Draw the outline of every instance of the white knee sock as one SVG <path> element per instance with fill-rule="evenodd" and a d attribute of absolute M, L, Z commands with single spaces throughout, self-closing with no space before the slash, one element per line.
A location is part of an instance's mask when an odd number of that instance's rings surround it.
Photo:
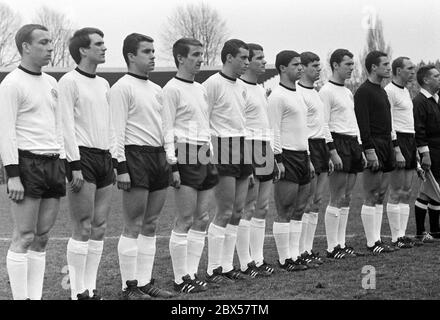
<path fill-rule="evenodd" d="M 310 254 L 313 248 L 313 245 L 316 229 L 318 221 L 318 213 L 314 212 L 310 212 L 308 218 L 309 218 L 307 226 L 306 241 L 305 249 Z M 303 228 L 304 230 L 304 225 Z"/>
<path fill-rule="evenodd" d="M 289 229 L 289 245 L 290 253 L 292 260 L 296 261 L 300 254 L 299 249 L 299 244 L 302 231 L 302 221 L 290 220 Z"/>
<path fill-rule="evenodd" d="M 169 245 L 169 249 L 171 257 L 175 280 L 176 283 L 179 284 L 183 282 L 182 278 L 188 274 L 187 267 L 187 255 L 188 241 L 186 233 L 177 233 L 172 230 Z"/>
<path fill-rule="evenodd" d="M 213 223 L 211 223 L 208 229 L 208 262 L 207 271 L 208 275 L 212 275 L 214 269 L 216 269 L 221 266 L 223 251 L 225 236 L 226 228 L 217 225 Z"/>
<path fill-rule="evenodd" d="M 279 257 L 279 263 L 284 264 L 286 259 L 287 259 L 291 258 L 289 244 L 290 223 L 284 223 L 274 222 L 273 225 L 273 233 L 278 253 Z"/>
<path fill-rule="evenodd" d="M 156 236 L 150 237 L 145 236 L 140 234 L 138 237 L 138 252 L 136 272 L 136 278 L 138 281 L 138 286 L 144 286 L 151 282 L 152 272 L 154 263 L 156 248 Z"/>
<path fill-rule="evenodd" d="M 329 205 L 326 209 L 325 214 L 325 226 L 327 242 L 328 246 L 327 250 L 328 252 L 332 252 L 335 247 L 337 246 L 338 242 L 338 233 L 340 217 L 340 209 Z"/>
<path fill-rule="evenodd" d="M 34 300 L 41 300 L 42 296 L 44 278 L 46 261 L 46 252 L 39 252 L 28 250 L 28 256 L 27 283 L 28 295 L 29 299 Z"/>
<path fill-rule="evenodd" d="M 8 251 L 6 260 L 7 264 L 7 270 L 9 278 L 12 294 L 14 300 L 24 300 L 28 298 L 27 280 L 28 266 L 28 262 L 27 253 L 16 253 L 9 250 Z"/>
<path fill-rule="evenodd" d="M 67 261 L 69 270 L 69 274 L 71 290 L 71 300 L 77 300 L 77 294 L 84 292 L 86 288 L 84 280 L 84 276 L 87 259 L 88 248 L 89 244 L 88 241 L 77 241 L 72 238 L 70 238 L 67 245 Z"/>
<path fill-rule="evenodd" d="M 396 242 L 399 237 L 400 225 L 400 208 L 399 204 L 397 204 L 387 203 L 387 215 L 391 232 L 392 242 Z"/>
<path fill-rule="evenodd" d="M 206 232 L 197 231 L 197 230 L 190 229 L 188 233 L 187 240 L 188 244 L 187 245 L 187 270 L 191 277 L 193 278 L 196 273 L 197 275 L 201 256 L 204 249 Z"/>
<path fill-rule="evenodd" d="M 302 230 L 300 235 L 299 244 L 299 253 L 300 255 L 306 251 L 306 240 L 308 227 L 309 219 L 309 213 L 304 213 L 301 222 L 302 220 Z"/>
<path fill-rule="evenodd" d="M 122 291 L 128 286 L 126 284 L 127 280 L 136 280 L 136 269 L 138 249 L 137 239 L 125 237 L 121 235 L 119 240 L 117 249 L 118 253 L 119 262 L 122 284 Z"/>
<path fill-rule="evenodd" d="M 250 246 L 251 258 L 256 264 L 258 266 L 262 265 L 264 260 L 263 251 L 265 236 L 265 232 L 266 220 L 262 219 L 252 218 L 250 222 Z"/>
<path fill-rule="evenodd" d="M 383 205 L 381 204 L 376 204 L 375 208 L 376 208 L 375 228 L 375 235 L 376 241 L 381 240 L 381 229 L 383 213 Z"/>
<path fill-rule="evenodd" d="M 237 254 L 239 259 L 241 270 L 244 271 L 247 269 L 247 264 L 252 261 L 250 254 L 250 221 L 241 218 L 237 231 L 237 237 L 236 244 Z"/>
<path fill-rule="evenodd" d="M 104 241 L 98 241 L 90 239 L 88 248 L 87 259 L 84 275 L 84 283 L 86 287 L 89 291 L 90 296 L 93 296 L 93 292 L 96 288 L 97 277 L 98 271 L 99 266 L 103 250 Z"/>
<path fill-rule="evenodd" d="M 376 213 L 376 209 L 375 207 L 363 205 L 361 209 L 361 218 L 366 238 L 367 242 L 367 246 L 371 247 L 375 244 L 376 240 L 376 230 L 375 225 Z"/>
<path fill-rule="evenodd" d="M 338 244 L 342 247 L 340 248 L 345 248 L 346 236 L 346 228 L 348 219 L 349 211 L 349 207 L 341 207 L 340 210 L 340 215 L 338 229 Z"/>
<path fill-rule="evenodd" d="M 409 204 L 401 203 L 399 203 L 400 211 L 400 220 L 399 237 L 401 237 L 405 236 L 410 212 L 410 209 Z"/>
<path fill-rule="evenodd" d="M 225 234 L 225 238 L 223 247 L 222 258 L 222 268 L 223 272 L 228 272 L 232 270 L 233 270 L 233 260 L 235 249 L 236 242 L 237 238 L 237 234 L 238 226 L 233 226 L 235 225 L 228 224 L 226 227 Z"/>

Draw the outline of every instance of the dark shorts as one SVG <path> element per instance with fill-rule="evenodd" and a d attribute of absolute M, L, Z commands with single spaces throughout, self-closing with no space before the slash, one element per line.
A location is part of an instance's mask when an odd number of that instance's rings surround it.
<path fill-rule="evenodd" d="M 311 181 L 310 167 L 309 163 L 310 159 L 306 151 L 295 151 L 283 149 L 282 154 L 282 162 L 285 168 L 285 175 L 283 180 L 288 180 L 300 185 L 305 185 Z"/>
<path fill-rule="evenodd" d="M 406 166 L 405 164 L 405 169 L 410 170 L 415 169 L 417 164 L 417 157 L 416 159 L 417 149 L 415 139 L 415 135 L 412 133 L 406 133 L 396 132 L 397 137 L 397 141 L 403 156 L 405 158 Z"/>
<path fill-rule="evenodd" d="M 335 148 L 338 154 L 342 161 L 343 167 L 342 171 L 348 173 L 358 173 L 363 171 L 362 156 L 363 151 L 361 145 L 359 144 L 356 136 L 353 136 L 331 132 Z"/>
<path fill-rule="evenodd" d="M 214 187 L 218 182 L 218 172 L 216 166 L 211 163 L 211 153 L 208 144 L 202 145 L 178 144 L 176 152 L 177 158 L 177 165 L 180 176 L 181 184 L 182 185 L 188 186 L 200 191 L 208 190 Z"/>
<path fill-rule="evenodd" d="M 440 182 L 440 145 L 439 147 L 435 147 L 431 144 L 427 146 L 429 146 L 429 152 L 431 160 L 431 166 L 430 170 L 432 173 L 437 182 Z"/>
<path fill-rule="evenodd" d="M 171 167 L 167 160 L 165 151 L 163 147 L 140 146 L 134 145 L 126 145 L 125 148 L 126 163 L 131 182 L 131 187 L 144 188 L 152 192 L 169 187 L 172 181 L 172 174 Z"/>
<path fill-rule="evenodd" d="M 213 137 L 212 141 L 214 153 L 213 162 L 216 164 L 219 176 L 229 176 L 241 179 L 250 176 L 253 172 L 252 159 L 249 158 L 250 152 L 246 150 L 245 137 L 233 137 L 225 138 Z"/>
<path fill-rule="evenodd" d="M 254 177 L 258 179 L 261 182 L 271 181 L 274 177 L 274 171 L 276 168 L 274 160 L 274 154 L 268 142 L 261 140 L 246 140 L 247 149 L 251 154 L 252 164 Z"/>
<path fill-rule="evenodd" d="M 375 151 L 379 161 L 379 171 L 385 172 L 389 172 L 394 170 L 396 166 L 395 153 L 392 141 L 391 136 L 383 137 L 373 136 L 372 139 L 374 145 Z"/>
<path fill-rule="evenodd" d="M 309 144 L 310 158 L 315 170 L 315 174 L 327 173 L 329 169 L 329 151 L 325 139 L 308 139 Z"/>
<path fill-rule="evenodd" d="M 84 180 L 90 183 L 95 184 L 97 189 L 103 188 L 113 184 L 115 181 L 115 176 L 113 168 L 112 157 L 109 151 L 95 148 L 91 148 L 79 146 L 80 156 L 80 162 L 81 170 Z M 68 182 L 72 180 L 72 171 L 68 166 L 67 170 L 67 174 Z"/>
<path fill-rule="evenodd" d="M 30 151 L 19 150 L 19 162 L 20 178 L 24 188 L 24 195 L 33 198 L 41 198 L 45 199 L 50 198 L 54 198 L 58 199 L 66 195 L 66 184 L 65 165 L 58 154 L 50 155 L 40 155 L 29 152 Z"/>

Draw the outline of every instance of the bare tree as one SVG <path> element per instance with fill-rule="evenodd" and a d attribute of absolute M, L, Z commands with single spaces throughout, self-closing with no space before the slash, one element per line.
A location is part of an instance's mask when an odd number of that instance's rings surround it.
<path fill-rule="evenodd" d="M 69 39 L 72 34 L 72 24 L 68 17 L 63 13 L 57 11 L 43 5 L 37 12 L 35 20 L 38 23 L 43 25 L 48 28 L 52 38 L 54 48 L 51 61 L 49 66 L 56 67 L 68 67 L 74 64 L 70 55 L 68 47 Z"/>
<path fill-rule="evenodd" d="M 163 46 L 167 54 L 169 54 L 175 41 L 182 37 L 189 37 L 194 38 L 202 42 L 204 46 L 204 61 L 205 65 L 215 65 L 222 44 L 227 40 L 228 34 L 225 20 L 221 18 L 217 10 L 213 8 L 206 3 L 201 3 L 197 5 L 191 4 L 178 7 L 174 10 L 172 15 L 168 19 L 161 37 Z"/>
<path fill-rule="evenodd" d="M 21 18 L 18 13 L 15 13 L 7 4 L 0 3 L 0 67 L 6 67 L 12 65 L 19 61 L 20 57 L 18 52 L 15 46 L 14 38 L 16 33 L 20 26 Z"/>

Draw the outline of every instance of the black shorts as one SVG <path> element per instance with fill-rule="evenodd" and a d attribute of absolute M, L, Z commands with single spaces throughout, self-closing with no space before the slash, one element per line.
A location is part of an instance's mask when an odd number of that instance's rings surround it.
<path fill-rule="evenodd" d="M 178 144 L 176 152 L 177 158 L 177 165 L 180 176 L 181 184 L 191 187 L 199 191 L 209 190 L 215 186 L 218 182 L 218 172 L 216 166 L 212 162 L 210 149 L 208 144 L 203 145 L 187 144 Z"/>
<path fill-rule="evenodd" d="M 305 185 L 311 181 L 310 167 L 309 163 L 310 159 L 306 151 L 295 151 L 283 149 L 282 154 L 282 162 L 285 168 L 285 175 L 283 180 L 288 180 L 300 185 Z"/>
<path fill-rule="evenodd" d="M 231 176 L 239 179 L 249 177 L 253 172 L 252 160 L 250 157 L 250 151 L 247 150 L 248 146 L 245 142 L 245 137 L 230 137 L 224 138 L 214 137 L 212 141 L 214 152 L 213 163 L 216 164 L 219 176 Z"/>
<path fill-rule="evenodd" d="M 247 148 L 245 149 L 251 152 L 252 165 L 254 177 L 258 179 L 261 182 L 271 181 L 274 177 L 274 170 L 276 170 L 274 154 L 268 142 L 263 140 L 246 140 Z"/>
<path fill-rule="evenodd" d="M 103 188 L 113 184 L 115 181 L 115 176 L 113 168 L 112 157 L 109 151 L 96 148 L 91 148 L 87 147 L 79 146 L 80 156 L 80 166 L 83 177 L 85 181 L 95 184 L 97 189 Z M 69 183 L 72 179 L 72 170 L 68 165 L 67 170 L 67 176 Z"/>
<path fill-rule="evenodd" d="M 405 165 L 405 169 L 410 170 L 415 169 L 417 165 L 417 149 L 415 139 L 415 134 L 411 133 L 406 133 L 396 132 L 397 137 L 397 141 L 403 156 L 405 159 L 406 164 Z"/>
<path fill-rule="evenodd" d="M 342 161 L 343 167 L 342 171 L 348 173 L 358 173 L 363 171 L 362 154 L 363 151 L 361 145 L 359 144 L 356 136 L 353 136 L 331 132 L 332 136 L 334 145 L 337 152 Z"/>
<path fill-rule="evenodd" d="M 66 184 L 65 165 L 58 154 L 48 155 L 42 155 L 36 154 L 23 150 L 19 150 L 19 161 L 20 179 L 23 185 L 25 197 L 26 196 L 33 198 L 41 198 L 45 199 L 50 198 L 54 198 L 58 199 L 66 195 Z"/>
<path fill-rule="evenodd" d="M 126 145 L 125 148 L 126 163 L 131 182 L 131 187 L 138 188 L 144 188 L 152 192 L 164 189 L 170 186 L 172 179 L 172 174 L 171 167 L 167 160 L 165 151 L 163 147 L 142 146 L 134 145 Z"/>
<path fill-rule="evenodd" d="M 391 136 L 381 137 L 377 136 L 373 136 L 372 139 L 374 146 L 375 152 L 379 162 L 379 168 L 378 170 L 386 173 L 392 171 L 396 168 L 395 153 L 392 141 Z"/>
<path fill-rule="evenodd" d="M 310 139 L 308 140 L 310 155 L 310 159 L 313 165 L 315 170 L 315 174 L 327 173 L 329 169 L 329 151 L 325 139 Z"/>

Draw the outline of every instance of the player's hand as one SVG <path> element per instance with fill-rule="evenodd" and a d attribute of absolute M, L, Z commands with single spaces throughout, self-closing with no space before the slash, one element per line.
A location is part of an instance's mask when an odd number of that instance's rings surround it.
<path fill-rule="evenodd" d="M 309 159 L 310 178 L 313 179 L 315 176 L 315 169 L 311 161 Z"/>
<path fill-rule="evenodd" d="M 275 160 L 274 162 L 274 166 L 273 179 L 273 183 L 277 183 L 280 179 L 280 169 L 278 164 Z"/>
<path fill-rule="evenodd" d="M 335 170 L 334 165 L 331 159 L 330 159 L 328 163 L 328 168 L 329 166 L 328 172 L 329 177 Z"/>
<path fill-rule="evenodd" d="M 285 176 L 285 167 L 283 163 L 281 161 L 279 164 L 278 162 L 279 174 L 279 179 L 283 179 Z"/>
<path fill-rule="evenodd" d="M 22 183 L 20 177 L 12 177 L 8 179 L 7 188 L 8 186 L 8 193 L 9 197 L 12 201 L 17 202 L 22 201 L 24 198 L 24 188 Z"/>
<path fill-rule="evenodd" d="M 374 149 L 369 149 L 365 150 L 365 155 L 367 162 L 367 167 L 368 167 L 372 170 L 370 171 L 376 172 L 379 168 L 379 163 L 378 158 L 376 154 Z"/>
<path fill-rule="evenodd" d="M 399 147 L 396 147 L 395 149 L 396 165 L 398 169 L 402 169 L 405 168 L 406 162 L 405 158 L 403 156 L 401 151 Z"/>
<path fill-rule="evenodd" d="M 173 172 L 173 176 L 172 187 L 174 187 L 175 189 L 179 189 L 181 184 L 180 175 L 179 171 L 175 171 Z"/>
<path fill-rule="evenodd" d="M 429 171 L 431 166 L 431 160 L 429 152 L 425 152 L 420 156 L 422 156 L 421 161 L 421 168 L 425 171 Z"/>
<path fill-rule="evenodd" d="M 70 183 L 70 187 L 72 191 L 76 193 L 80 191 L 84 183 L 83 175 L 81 170 L 75 170 L 73 171 L 72 172 L 72 179 Z"/>
<path fill-rule="evenodd" d="M 422 168 L 419 162 L 417 162 L 416 171 L 418 177 L 424 182 L 426 181 L 425 171 Z"/>
<path fill-rule="evenodd" d="M 335 149 L 334 149 L 330 151 L 330 161 L 332 162 L 334 169 L 334 171 L 342 171 L 343 169 L 343 165 L 342 161 L 340 157 Z"/>
<path fill-rule="evenodd" d="M 361 155 L 362 155 L 361 163 L 362 162 L 363 169 L 366 169 L 368 167 L 368 163 L 364 152 L 363 151 Z"/>
<path fill-rule="evenodd" d="M 253 188 L 255 184 L 255 178 L 254 174 L 251 174 L 249 177 L 249 188 Z"/>
<path fill-rule="evenodd" d="M 125 191 L 130 191 L 131 187 L 131 181 L 130 177 L 128 173 L 125 173 L 117 175 L 116 182 L 117 180 L 117 188 Z"/>

